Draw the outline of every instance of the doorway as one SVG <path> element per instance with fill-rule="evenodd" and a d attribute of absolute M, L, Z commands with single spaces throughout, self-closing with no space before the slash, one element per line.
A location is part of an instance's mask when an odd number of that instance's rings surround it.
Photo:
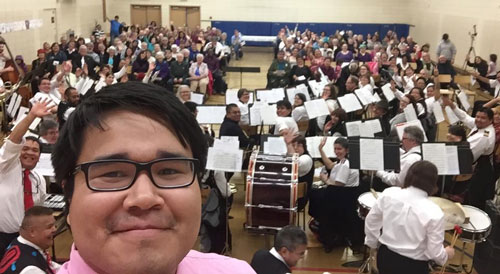
<path fill-rule="evenodd" d="M 131 24 L 134 25 L 138 24 L 142 27 L 148 26 L 152 21 L 156 22 L 159 27 L 162 23 L 161 18 L 161 5 L 131 5 Z"/>
<path fill-rule="evenodd" d="M 193 30 L 196 26 L 200 26 L 200 7 L 180 6 L 170 6 L 170 19 L 175 27 L 187 27 Z"/>

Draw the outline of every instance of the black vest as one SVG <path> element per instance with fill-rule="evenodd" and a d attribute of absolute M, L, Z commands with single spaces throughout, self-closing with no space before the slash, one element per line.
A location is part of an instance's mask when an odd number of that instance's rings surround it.
<path fill-rule="evenodd" d="M 50 274 L 55 274 L 49 267 L 48 263 L 41 253 L 36 249 L 28 245 L 20 243 L 16 237 L 12 242 L 7 249 L 3 258 L 0 263 L 0 274 L 9 273 L 19 273 L 25 268 L 29 266 L 35 266 L 41 269 Z"/>

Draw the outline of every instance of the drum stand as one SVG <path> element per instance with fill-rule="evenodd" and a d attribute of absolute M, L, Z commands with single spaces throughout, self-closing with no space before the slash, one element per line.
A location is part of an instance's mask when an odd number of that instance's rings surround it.
<path fill-rule="evenodd" d="M 467 268 L 467 264 L 464 264 L 464 258 L 465 252 L 466 242 L 463 241 L 462 244 L 461 254 L 460 257 L 460 261 L 459 265 L 451 264 L 449 266 L 450 269 L 448 270 L 457 273 L 462 273 L 471 274 L 473 270 L 473 259 L 472 257 L 471 265 L 472 265 L 469 271 Z"/>

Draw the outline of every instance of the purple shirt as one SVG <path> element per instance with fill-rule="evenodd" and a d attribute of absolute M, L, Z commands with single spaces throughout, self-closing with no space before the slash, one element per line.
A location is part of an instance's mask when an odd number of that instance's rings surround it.
<path fill-rule="evenodd" d="M 217 274 L 215 273 L 224 274 L 255 274 L 255 272 L 247 262 L 240 260 L 212 253 L 202 253 L 197 251 L 191 250 L 183 259 L 178 266 L 176 274 Z M 57 273 L 60 274 L 98 274 L 88 266 L 73 245 L 70 256 L 70 260 L 61 267 Z"/>

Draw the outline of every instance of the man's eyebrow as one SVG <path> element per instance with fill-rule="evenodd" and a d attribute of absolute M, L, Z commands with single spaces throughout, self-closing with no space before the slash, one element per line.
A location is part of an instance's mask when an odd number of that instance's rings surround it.
<path fill-rule="evenodd" d="M 110 154 L 96 157 L 94 160 L 130 160 L 130 157 L 128 153 L 113 153 L 115 154 Z M 158 159 L 159 158 L 184 158 L 188 157 L 188 156 L 184 154 L 171 152 L 165 151 L 158 151 L 156 154 Z"/>

